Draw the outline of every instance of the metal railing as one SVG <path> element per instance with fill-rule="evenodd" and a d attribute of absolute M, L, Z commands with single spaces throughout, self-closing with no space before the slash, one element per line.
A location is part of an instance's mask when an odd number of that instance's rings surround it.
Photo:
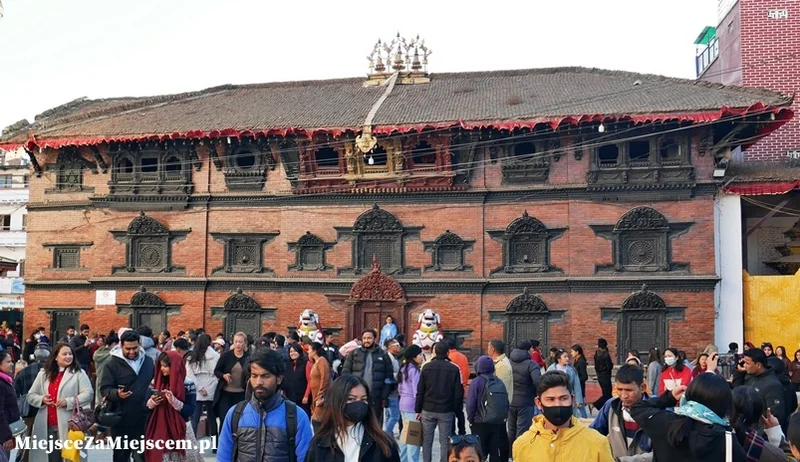
<path fill-rule="evenodd" d="M 696 71 L 697 77 L 700 77 L 703 72 L 716 60 L 719 55 L 719 41 L 717 37 L 713 37 L 703 50 L 698 52 L 696 56 Z"/>

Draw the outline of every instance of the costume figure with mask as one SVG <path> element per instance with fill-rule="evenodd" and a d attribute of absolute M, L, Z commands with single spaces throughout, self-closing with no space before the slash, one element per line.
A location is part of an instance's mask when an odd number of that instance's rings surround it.
<path fill-rule="evenodd" d="M 319 315 L 314 311 L 310 309 L 306 309 L 300 315 L 298 327 L 298 333 L 300 337 L 308 337 L 313 342 L 324 343 L 324 337 L 322 327 L 319 319 Z"/>
<path fill-rule="evenodd" d="M 433 309 L 427 309 L 418 316 L 418 328 L 413 337 L 413 343 L 419 346 L 423 351 L 423 355 L 426 361 L 432 356 L 432 351 L 433 345 L 443 339 L 440 316 Z"/>

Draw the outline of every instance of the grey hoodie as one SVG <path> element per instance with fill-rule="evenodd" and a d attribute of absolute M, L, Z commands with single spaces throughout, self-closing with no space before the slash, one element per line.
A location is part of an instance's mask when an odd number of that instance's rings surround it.
<path fill-rule="evenodd" d="M 159 351 L 155 347 L 155 343 L 152 338 L 143 336 L 140 337 L 140 342 L 145 353 L 145 354 L 153 360 L 154 364 L 156 363 L 159 355 Z"/>

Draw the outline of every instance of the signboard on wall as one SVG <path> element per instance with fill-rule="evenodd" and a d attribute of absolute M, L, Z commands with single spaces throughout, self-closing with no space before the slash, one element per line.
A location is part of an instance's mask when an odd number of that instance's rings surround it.
<path fill-rule="evenodd" d="M 24 296 L 7 296 L 0 296 L 0 310 L 16 309 L 20 309 L 20 310 L 24 308 Z"/>
<path fill-rule="evenodd" d="M 770 9 L 772 10 L 768 10 L 768 18 L 771 19 L 788 19 L 788 9 Z"/>
<path fill-rule="evenodd" d="M 116 305 L 116 290 L 96 290 L 96 305 Z"/>
<path fill-rule="evenodd" d="M 20 294 L 24 293 L 25 291 L 24 279 L 22 278 L 14 278 L 11 283 L 11 293 Z"/>

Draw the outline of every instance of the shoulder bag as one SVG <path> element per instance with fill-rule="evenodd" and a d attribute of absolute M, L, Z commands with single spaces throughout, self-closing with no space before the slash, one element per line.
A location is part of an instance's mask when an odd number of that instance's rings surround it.
<path fill-rule="evenodd" d="M 77 395 L 72 399 L 74 400 L 73 415 L 68 422 L 68 426 L 70 430 L 85 432 L 87 432 L 91 426 L 95 423 L 95 412 L 91 409 L 82 409 L 80 406 Z"/>

